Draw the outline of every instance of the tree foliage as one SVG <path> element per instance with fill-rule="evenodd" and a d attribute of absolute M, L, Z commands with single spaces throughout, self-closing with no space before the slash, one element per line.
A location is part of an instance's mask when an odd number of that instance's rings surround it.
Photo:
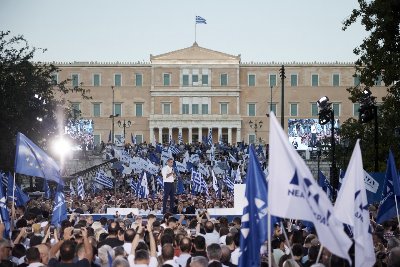
<path fill-rule="evenodd" d="M 0 138 L 0 169 L 13 171 L 15 152 L 15 142 L 17 132 L 22 132 L 36 143 L 43 147 L 46 147 L 46 142 L 59 132 L 62 124 L 58 123 L 68 116 L 69 103 L 65 101 L 64 95 L 71 93 L 76 93 L 81 94 L 82 98 L 89 98 L 88 91 L 80 87 L 68 88 L 69 80 L 54 82 L 53 76 L 60 71 L 55 65 L 41 62 L 33 62 L 34 54 L 40 52 L 45 52 L 45 49 L 35 48 L 31 48 L 23 36 L 11 36 L 9 31 L 0 31 Z"/>
<path fill-rule="evenodd" d="M 398 160 L 400 157 L 400 141 L 399 137 L 395 136 L 395 130 L 400 128 L 400 82 L 400 39 L 400 1 L 396 0 L 376 0 L 370 1 L 362 0 L 358 0 L 359 8 L 353 10 L 351 15 L 344 23 L 343 30 L 345 30 L 359 19 L 366 30 L 369 34 L 358 47 L 354 48 L 354 53 L 359 57 L 355 64 L 356 70 L 356 74 L 360 76 L 361 86 L 355 86 L 347 89 L 350 94 L 349 99 L 354 102 L 358 102 L 362 91 L 365 87 L 374 87 L 376 81 L 381 77 L 383 82 L 387 87 L 387 95 L 377 102 L 381 103 L 378 108 L 378 118 L 379 150 L 378 154 L 380 171 L 383 171 L 385 167 L 385 161 L 390 147 Z M 351 145 L 354 145 L 356 139 L 361 137 L 361 143 L 363 154 L 363 159 L 366 169 L 371 170 L 374 163 L 374 122 L 362 124 L 351 118 L 342 125 L 341 135 L 349 140 Z"/>

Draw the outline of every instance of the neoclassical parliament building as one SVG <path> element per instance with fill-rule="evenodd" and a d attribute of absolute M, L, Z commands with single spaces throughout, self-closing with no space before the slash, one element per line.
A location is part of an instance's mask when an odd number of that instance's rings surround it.
<path fill-rule="evenodd" d="M 185 143 L 199 141 L 212 130 L 214 143 L 221 138 L 226 142 L 231 144 L 243 141 L 247 143 L 259 142 L 268 143 L 269 133 L 269 114 L 272 109 L 281 121 L 281 90 L 282 84 L 279 71 L 283 63 L 242 62 L 240 55 L 232 55 L 205 48 L 195 43 L 189 47 L 158 55 L 150 55 L 150 61 L 133 63 L 110 62 L 80 62 L 54 63 L 61 70 L 54 79 L 60 80 L 71 79 L 71 86 L 80 86 L 90 90 L 91 100 L 84 100 L 77 94 L 67 95 L 72 104 L 73 109 L 79 110 L 82 118 L 92 119 L 94 123 L 94 141 L 96 145 L 102 141 L 107 142 L 112 128 L 112 119 L 114 115 L 114 135 L 116 139 L 123 134 L 123 122 L 131 122 L 130 128 L 125 127 L 126 141 L 130 140 L 131 134 L 135 136 L 138 142 L 168 141 L 170 135 L 176 141 L 180 132 Z M 318 118 L 318 108 L 315 102 L 323 96 L 329 96 L 336 117 L 342 122 L 351 117 L 358 117 L 359 104 L 350 102 L 346 88 L 358 84 L 359 80 L 355 73 L 354 63 L 328 62 L 292 62 L 284 63 L 286 78 L 284 82 L 284 114 L 285 130 L 287 131 L 288 119 Z M 386 93 L 386 88 L 381 80 L 377 80 L 372 92 L 380 100 Z"/>

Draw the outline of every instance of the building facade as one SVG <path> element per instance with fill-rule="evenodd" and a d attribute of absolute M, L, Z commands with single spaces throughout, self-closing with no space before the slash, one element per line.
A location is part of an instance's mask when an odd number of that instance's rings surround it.
<path fill-rule="evenodd" d="M 222 138 L 226 142 L 231 144 L 243 141 L 247 143 L 258 142 L 268 143 L 269 131 L 269 114 L 272 109 L 280 120 L 281 116 L 281 80 L 279 73 L 282 63 L 242 63 L 240 57 L 200 47 L 195 43 L 190 47 L 155 56 L 150 55 L 150 62 L 124 63 L 117 62 L 111 63 L 85 62 L 61 63 L 56 64 L 61 70 L 57 75 L 57 80 L 71 79 L 71 86 L 81 86 L 90 90 L 91 100 L 84 100 L 77 94 L 68 95 L 74 109 L 81 111 L 81 117 L 94 120 L 94 144 L 108 141 L 110 131 L 113 127 L 116 139 L 124 133 L 123 123 L 130 121 L 132 126 L 125 128 L 126 140 L 130 140 L 131 134 L 136 137 L 138 142 L 168 141 L 170 137 L 178 141 L 178 134 L 182 135 L 184 142 L 194 142 L 200 140 L 211 131 L 215 142 Z M 351 117 L 358 117 L 358 104 L 350 102 L 347 88 L 359 83 L 353 63 L 284 63 L 286 73 L 284 97 L 284 116 L 285 128 L 286 132 L 289 118 L 318 118 L 318 108 L 315 102 L 323 96 L 328 96 L 332 104 L 336 118 L 341 122 Z M 386 94 L 386 89 L 379 79 L 371 92 L 380 99 Z"/>

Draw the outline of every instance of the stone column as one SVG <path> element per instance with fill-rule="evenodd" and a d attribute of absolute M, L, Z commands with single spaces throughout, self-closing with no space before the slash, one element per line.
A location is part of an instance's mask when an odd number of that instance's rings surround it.
<path fill-rule="evenodd" d="M 216 138 L 218 138 L 217 142 L 219 143 L 220 141 L 221 136 L 222 138 L 222 129 L 220 126 L 218 129 L 218 137 Z"/>
<path fill-rule="evenodd" d="M 184 143 L 184 139 L 183 138 L 182 131 L 182 127 L 179 127 L 178 130 L 178 144 L 179 142 L 179 136 L 182 136 L 182 140 L 183 140 L 182 142 Z"/>
<path fill-rule="evenodd" d="M 159 130 L 159 134 L 158 143 L 162 143 L 162 129 L 164 128 L 160 127 L 158 128 Z"/>
<path fill-rule="evenodd" d="M 199 127 L 198 130 L 198 141 L 201 142 L 202 142 L 202 127 Z"/>
<path fill-rule="evenodd" d="M 192 142 L 192 127 L 189 127 L 188 130 L 188 143 L 191 144 Z"/>
<path fill-rule="evenodd" d="M 149 139 L 149 143 L 153 143 L 154 141 L 154 136 L 155 138 L 154 132 L 154 128 L 150 128 L 150 132 L 149 137 L 150 141 Z"/>
<path fill-rule="evenodd" d="M 228 144 L 231 145 L 232 143 L 232 129 L 230 126 L 228 129 Z"/>
<path fill-rule="evenodd" d="M 237 128 L 236 139 L 237 142 L 241 142 L 242 141 L 241 138 L 241 129 L 239 128 Z"/>

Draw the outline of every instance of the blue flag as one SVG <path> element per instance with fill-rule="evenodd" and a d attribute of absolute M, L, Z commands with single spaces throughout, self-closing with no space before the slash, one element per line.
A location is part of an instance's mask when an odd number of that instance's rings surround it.
<path fill-rule="evenodd" d="M 3 188 L 4 187 L 0 186 L 0 213 L 1 219 L 5 226 L 5 230 L 4 235 L 3 237 L 9 239 L 10 237 L 10 219 L 9 214 L 6 203 L 7 203 L 7 199 L 5 194 L 4 193 Z"/>
<path fill-rule="evenodd" d="M 36 145 L 24 135 L 21 133 L 17 133 L 17 140 L 15 162 L 15 172 L 17 173 L 24 174 L 30 176 L 41 177 L 45 179 L 53 181 L 60 184 L 64 184 L 61 178 L 60 169 L 56 162 L 50 157 L 40 148 Z"/>
<path fill-rule="evenodd" d="M 247 175 L 246 179 L 245 200 L 246 206 L 244 207 L 242 219 L 242 226 L 240 238 L 240 247 L 241 255 L 239 259 L 239 266 L 256 267 L 260 266 L 260 248 L 267 238 L 268 234 L 267 229 L 268 224 L 267 220 L 268 194 L 268 186 L 255 152 L 253 147 L 251 144 L 249 155 L 250 155 Z"/>
<path fill-rule="evenodd" d="M 44 198 L 49 199 L 50 199 L 51 193 L 50 195 L 50 190 L 47 180 L 44 179 L 43 182 L 43 188 L 44 194 Z"/>
<path fill-rule="evenodd" d="M 61 225 L 61 222 L 67 219 L 67 211 L 66 207 L 65 198 L 63 191 L 63 186 L 57 186 L 57 191 L 55 195 L 53 210 L 51 225 L 57 226 Z"/>
<path fill-rule="evenodd" d="M 19 186 L 16 185 L 15 188 L 15 192 L 16 204 L 18 207 L 21 206 L 25 206 L 27 202 L 31 201 L 30 200 L 29 196 L 24 192 L 22 190 Z"/>
<path fill-rule="evenodd" d="M 178 179 L 177 186 L 177 195 L 183 194 L 184 192 L 184 186 L 182 178 L 179 177 Z"/>
<path fill-rule="evenodd" d="M 395 196 L 395 192 L 394 186 L 397 182 L 395 184 L 394 180 L 398 179 L 395 163 L 394 157 L 390 149 L 387 162 L 387 166 L 385 178 L 384 182 L 382 199 L 379 207 L 376 222 L 380 224 L 385 221 L 390 220 L 394 217 L 397 216 L 396 209 L 395 197 L 397 197 L 397 202 L 400 203 L 400 197 Z"/>

